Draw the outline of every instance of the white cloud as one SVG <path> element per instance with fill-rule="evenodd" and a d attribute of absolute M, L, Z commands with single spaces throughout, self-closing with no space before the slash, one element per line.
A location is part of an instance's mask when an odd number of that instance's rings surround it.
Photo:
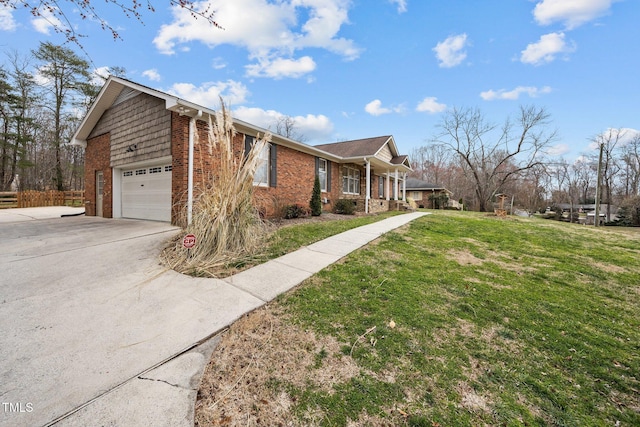
<path fill-rule="evenodd" d="M 467 39 L 467 34 L 461 34 L 449 37 L 443 41 L 438 43 L 432 50 L 436 53 L 436 57 L 439 62 L 439 66 L 443 68 L 450 68 L 459 65 L 466 58 L 467 54 L 464 49 L 468 46 Z"/>
<path fill-rule="evenodd" d="M 561 32 L 554 32 L 542 36 L 538 42 L 529 44 L 521 53 L 521 62 L 535 65 L 539 65 L 551 62 L 555 60 L 557 55 L 562 54 L 567 54 L 575 51 L 575 46 L 573 43 L 569 44 L 565 41 L 565 34 Z"/>
<path fill-rule="evenodd" d="M 388 0 L 392 3 L 397 5 L 397 9 L 398 13 L 403 13 L 407 11 L 407 0 Z"/>
<path fill-rule="evenodd" d="M 570 147 L 566 144 L 558 144 L 548 148 L 545 153 L 551 156 L 561 156 L 569 152 L 570 151 Z"/>
<path fill-rule="evenodd" d="M 629 143 L 635 138 L 640 136 L 640 131 L 632 128 L 609 128 L 595 137 L 588 146 L 590 150 L 596 150 L 600 147 L 598 141 L 608 141 L 615 142 L 617 139 L 617 147 L 624 147 Z"/>
<path fill-rule="evenodd" d="M 405 106 L 401 105 L 390 108 L 382 107 L 382 103 L 378 98 L 366 104 L 364 110 L 371 115 L 375 116 L 379 116 L 384 114 L 388 114 L 393 112 L 398 113 L 403 113 L 405 110 Z"/>
<path fill-rule="evenodd" d="M 305 116 L 296 116 L 291 118 L 294 120 L 295 131 L 305 137 L 306 141 L 313 142 L 325 142 L 330 138 L 333 131 L 333 125 L 329 118 L 323 115 L 318 115 L 308 114 Z M 254 107 L 239 107 L 233 111 L 234 117 L 252 124 L 265 128 L 273 128 L 278 120 L 286 115 L 274 110 L 266 110 Z"/>
<path fill-rule="evenodd" d="M 157 70 L 158 69 L 150 69 L 142 72 L 142 75 L 152 81 L 159 81 L 161 80 L 161 76 Z"/>
<path fill-rule="evenodd" d="M 277 79 L 286 77 L 291 78 L 297 78 L 311 72 L 316 69 L 316 64 L 311 57 L 305 56 L 297 60 L 291 59 L 277 58 L 273 60 L 266 59 L 261 59 L 258 64 L 252 64 L 245 67 L 247 71 L 247 75 L 251 77 L 267 77 Z"/>
<path fill-rule="evenodd" d="M 244 103 L 249 93 L 248 89 L 242 83 L 231 80 L 223 82 L 207 82 L 198 87 L 190 83 L 178 83 L 174 84 L 166 91 L 181 98 L 208 108 L 219 105 L 219 98 L 222 97 L 225 102 L 230 105 L 236 105 Z"/>
<path fill-rule="evenodd" d="M 210 0 L 206 2 L 197 2 L 196 7 L 201 8 L 208 7 L 215 12 L 215 19 L 225 30 L 215 29 L 204 19 L 194 20 L 188 11 L 177 6 L 172 8 L 174 22 L 162 26 L 154 40 L 157 49 L 164 54 L 174 54 L 178 45 L 182 45 L 193 42 L 200 42 L 212 48 L 222 44 L 229 44 L 246 48 L 250 59 L 259 61 L 250 70 L 261 70 L 263 61 L 275 62 L 277 58 L 291 57 L 297 50 L 308 48 L 319 48 L 328 50 L 341 56 L 347 60 L 353 60 L 359 56 L 360 50 L 353 41 L 338 36 L 341 27 L 348 22 L 348 11 L 351 6 L 351 0 L 293 0 L 273 2 L 266 0 Z M 301 73 L 294 73 L 285 77 L 299 77 Z M 297 22 L 300 16 L 306 17 L 305 22 Z M 309 61 L 305 59 L 303 64 L 309 70 Z"/>
<path fill-rule="evenodd" d="M 567 29 L 572 29 L 606 14 L 615 0 L 542 0 L 537 3 L 533 12 L 534 17 L 537 23 L 541 25 L 549 25 L 555 22 L 563 22 Z"/>
<path fill-rule="evenodd" d="M 55 27 L 62 29 L 66 28 L 59 19 L 52 12 L 45 8 L 40 10 L 39 11 L 39 15 L 35 17 L 31 20 L 32 25 L 36 31 L 46 35 L 50 35 L 50 30 Z"/>
<path fill-rule="evenodd" d="M 3 5 L 5 4 L 0 4 L 0 30 L 5 31 L 11 31 L 16 30 L 17 26 L 16 22 L 13 17 L 13 9 L 10 7 Z"/>
<path fill-rule="evenodd" d="M 551 87 L 547 86 L 540 88 L 528 86 L 519 86 L 514 89 L 508 91 L 504 89 L 496 90 L 490 90 L 480 93 L 481 98 L 487 101 L 496 100 L 518 100 L 521 94 L 527 94 L 530 98 L 535 98 L 543 94 L 547 94 L 552 91 Z"/>
<path fill-rule="evenodd" d="M 374 116 L 377 116 L 390 113 L 393 111 L 390 109 L 381 107 L 382 102 L 380 100 L 376 99 L 366 104 L 365 109 L 366 112 Z"/>
<path fill-rule="evenodd" d="M 216 70 L 218 70 L 223 69 L 227 67 L 227 64 L 222 57 L 217 57 L 212 60 L 212 68 Z"/>
<path fill-rule="evenodd" d="M 110 75 L 111 74 L 110 69 L 108 66 L 103 66 L 95 69 L 93 71 L 91 78 L 91 83 L 98 86 L 102 86 L 106 80 Z"/>
<path fill-rule="evenodd" d="M 434 113 L 438 113 L 446 110 L 447 106 L 444 104 L 438 103 L 436 97 L 426 97 L 417 105 L 416 111 L 421 112 Z"/>

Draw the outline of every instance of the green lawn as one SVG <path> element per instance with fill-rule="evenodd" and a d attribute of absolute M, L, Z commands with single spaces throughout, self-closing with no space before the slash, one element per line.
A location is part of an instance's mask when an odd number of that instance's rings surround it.
<path fill-rule="evenodd" d="M 198 425 L 213 425 L 222 420 L 234 424 L 233 398 L 242 410 L 242 423 L 252 417 L 273 424 L 344 426 L 349 425 L 475 426 L 484 425 L 640 426 L 640 234 L 620 228 L 595 228 L 549 221 L 515 218 L 500 219 L 482 214 L 438 211 L 382 238 L 318 274 L 293 291 L 233 326 L 222 342 L 203 381 L 197 415 Z M 245 369 L 250 372 L 245 378 L 235 381 Z M 228 393 L 222 378 L 229 379 Z"/>

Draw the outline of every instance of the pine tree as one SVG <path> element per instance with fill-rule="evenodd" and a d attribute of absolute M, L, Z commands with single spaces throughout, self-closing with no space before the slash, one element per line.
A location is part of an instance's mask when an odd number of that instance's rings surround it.
<path fill-rule="evenodd" d="M 310 207 L 312 216 L 320 216 L 322 212 L 321 191 L 320 183 L 318 174 L 315 178 L 313 190 L 312 195 L 310 202 Z"/>

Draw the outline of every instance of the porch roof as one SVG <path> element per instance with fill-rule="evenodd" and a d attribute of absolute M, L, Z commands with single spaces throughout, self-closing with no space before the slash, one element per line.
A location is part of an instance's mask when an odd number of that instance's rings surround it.
<path fill-rule="evenodd" d="M 393 136 L 389 135 L 382 136 L 318 145 L 313 147 L 335 155 L 341 158 L 343 163 L 351 162 L 357 164 L 366 163 L 365 159 L 370 161 L 372 166 L 377 169 L 388 170 L 393 170 L 398 169 L 399 171 L 408 172 L 412 170 L 410 164 L 409 159 L 407 155 L 399 155 Z M 390 160 L 385 160 L 380 154 L 383 150 L 387 145 L 392 156 Z"/>

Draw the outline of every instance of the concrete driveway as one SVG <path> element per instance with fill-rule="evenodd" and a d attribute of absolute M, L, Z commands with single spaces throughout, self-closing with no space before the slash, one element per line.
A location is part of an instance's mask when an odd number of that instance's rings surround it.
<path fill-rule="evenodd" d="M 175 227 L 162 223 L 121 219 L 107 219 L 80 216 L 76 217 L 0 222 L 0 426 L 23 426 L 47 425 L 188 348 L 265 302 L 221 280 L 189 278 L 163 268 L 158 262 L 158 254 L 165 241 L 178 231 Z"/>

